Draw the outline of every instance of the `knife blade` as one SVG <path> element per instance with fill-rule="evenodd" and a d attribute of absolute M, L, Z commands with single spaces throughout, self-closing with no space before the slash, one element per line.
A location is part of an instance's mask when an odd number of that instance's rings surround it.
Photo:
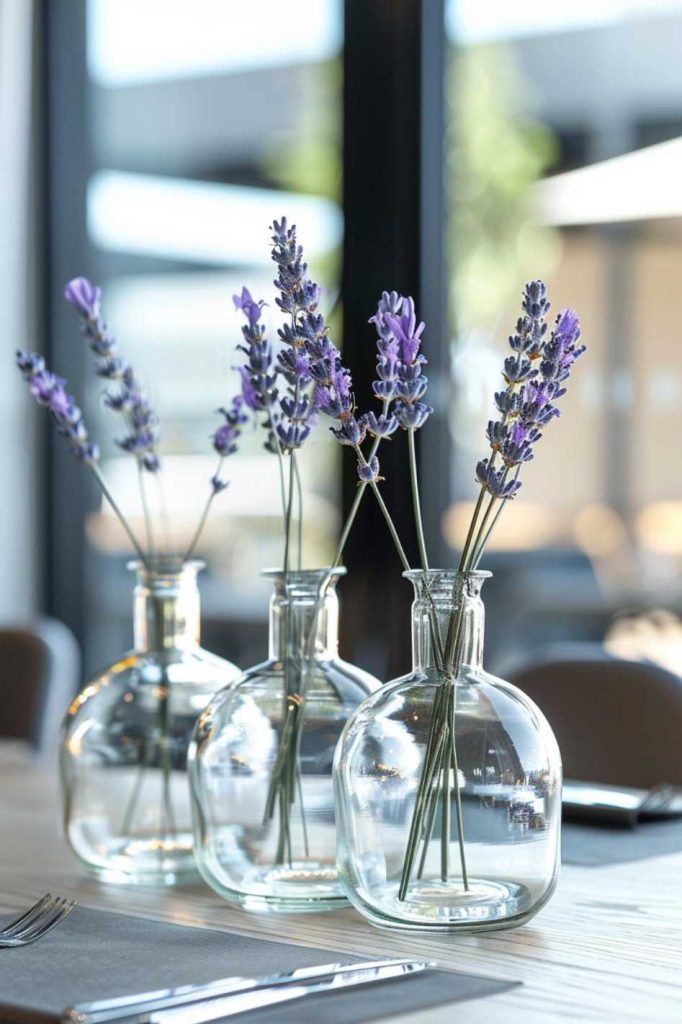
<path fill-rule="evenodd" d="M 222 997 L 228 997 L 312 981 L 320 981 L 362 971 L 375 973 L 371 980 L 382 980 L 384 970 L 390 972 L 387 977 L 394 977 L 393 969 L 405 968 L 404 973 L 435 966 L 427 962 L 404 959 L 387 959 L 349 964 L 334 963 L 296 969 L 292 971 L 259 977 L 231 977 L 197 985 L 188 985 L 170 989 L 165 989 L 84 1003 L 66 1009 L 61 1017 L 64 1024 L 104 1024 L 115 1021 L 136 1020 L 141 1014 L 188 1005 Z"/>
<path fill-rule="evenodd" d="M 407 976 L 428 969 L 430 965 L 425 962 L 415 962 L 410 964 L 405 963 L 373 968 L 360 967 L 355 970 L 329 976 L 320 980 L 311 979 L 307 981 L 238 993 L 192 1004 L 153 1011 L 138 1016 L 135 1024 L 208 1024 L 213 1021 L 230 1017 L 260 1008 L 268 1007 L 322 993 L 345 990 Z"/>

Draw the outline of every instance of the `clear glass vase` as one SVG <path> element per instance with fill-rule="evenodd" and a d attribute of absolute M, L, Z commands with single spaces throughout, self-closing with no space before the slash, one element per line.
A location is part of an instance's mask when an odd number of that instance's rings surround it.
<path fill-rule="evenodd" d="M 200 601 L 196 575 L 204 564 L 195 561 L 184 564 L 156 562 L 149 569 L 137 562 L 128 566 L 138 572 L 134 595 L 134 648 L 89 683 L 69 707 L 64 721 L 60 760 L 64 828 L 70 847 L 87 868 L 109 881 L 171 884 L 182 877 L 196 873 L 193 851 L 190 802 L 186 768 L 188 747 L 196 719 L 215 692 L 240 675 L 234 665 L 203 650 L 199 645 Z"/>
<path fill-rule="evenodd" d="M 555 888 L 558 870 L 561 804 L 561 760 L 555 737 L 539 709 L 519 689 L 487 673 L 482 666 L 484 611 L 479 591 L 488 573 L 429 572 L 406 572 L 416 589 L 412 612 L 413 666 L 412 673 L 388 684 L 367 699 L 350 719 L 337 750 L 335 765 L 339 873 L 350 902 L 374 924 L 388 928 L 458 932 L 475 932 L 522 925 L 546 903 Z"/>
<path fill-rule="evenodd" d="M 227 899 L 252 911 L 320 911 L 346 903 L 337 876 L 332 770 L 335 747 L 348 718 L 362 700 L 379 685 L 372 676 L 339 659 L 337 651 L 338 601 L 334 585 L 345 570 L 319 570 L 271 574 L 275 588 L 270 604 L 269 658 L 244 673 L 237 683 L 217 695 L 199 719 L 190 752 L 190 774 L 195 822 L 195 849 L 200 871 L 210 886 Z"/>

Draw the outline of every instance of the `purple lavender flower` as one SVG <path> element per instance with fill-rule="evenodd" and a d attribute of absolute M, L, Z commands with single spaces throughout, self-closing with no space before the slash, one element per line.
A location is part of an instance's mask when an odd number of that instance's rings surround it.
<path fill-rule="evenodd" d="M 267 411 L 277 398 L 277 390 L 275 386 L 275 374 L 272 370 L 273 358 L 271 346 L 267 339 L 264 325 L 258 323 L 258 319 L 250 315 L 249 311 L 252 307 L 240 306 L 249 322 L 241 328 L 245 343 L 236 347 L 247 356 L 245 364 L 236 368 L 241 378 L 243 399 L 248 408 L 256 412 Z M 254 304 L 259 312 L 264 304 L 262 301 Z M 241 294 L 249 292 L 244 287 Z"/>
<path fill-rule="evenodd" d="M 393 330 L 388 318 L 397 316 L 402 308 L 404 300 L 397 292 L 383 292 L 379 301 L 376 314 L 368 321 L 374 323 L 377 331 L 377 378 L 372 385 L 375 397 L 387 402 L 397 395 L 398 375 L 398 366 L 400 355 L 400 343 Z"/>
<path fill-rule="evenodd" d="M 417 325 L 413 298 L 409 297 L 403 300 L 400 314 L 386 313 L 384 319 L 389 325 L 400 344 L 400 360 L 406 364 L 413 364 L 417 358 L 420 345 L 420 338 L 426 325 L 422 321 Z"/>
<path fill-rule="evenodd" d="M 496 469 L 491 463 L 489 458 L 478 461 L 476 468 L 476 477 L 479 483 L 492 495 L 497 498 L 512 499 L 521 487 L 521 482 L 516 479 L 508 480 L 504 466 Z"/>
<path fill-rule="evenodd" d="M 66 381 L 45 369 L 44 359 L 35 354 L 17 351 L 16 357 L 17 365 L 28 384 L 31 392 L 38 404 L 48 409 L 56 423 L 57 429 L 67 440 L 75 457 L 93 468 L 99 460 L 99 447 L 89 440 L 88 433 L 83 421 L 82 412 L 66 389 Z"/>
<path fill-rule="evenodd" d="M 76 277 L 65 286 L 64 296 L 69 303 L 74 306 L 80 315 L 85 319 L 96 320 L 99 316 L 101 293 L 101 288 L 92 284 L 86 277 Z"/>
<path fill-rule="evenodd" d="M 276 385 L 276 372 L 273 368 L 273 352 L 264 325 L 258 322 L 262 308 L 266 304 L 261 300 L 257 302 L 251 298 L 249 290 L 243 287 L 239 304 L 234 296 L 235 306 L 243 310 L 248 322 L 242 328 L 244 343 L 236 347 L 246 355 L 246 363 L 236 368 L 240 376 L 243 401 L 247 408 L 256 413 L 264 413 L 263 425 L 268 431 L 267 438 L 264 447 L 274 454 L 278 448 L 278 440 L 275 434 L 275 427 L 277 412 L 278 389 Z M 254 307 L 258 310 L 258 318 L 255 314 Z"/>
<path fill-rule="evenodd" d="M 343 366 L 340 354 L 334 345 L 327 339 L 325 356 L 315 362 L 313 376 L 316 381 L 315 398 L 317 406 L 321 412 L 336 421 L 336 426 L 330 427 L 331 432 L 340 443 L 354 447 L 360 446 L 366 438 L 367 426 L 364 417 L 357 419 L 355 412 L 355 403 L 350 372 Z"/>
<path fill-rule="evenodd" d="M 119 447 L 135 457 L 143 468 L 152 473 L 160 470 L 160 460 L 157 451 L 160 438 L 159 421 L 149 402 L 144 389 L 133 370 L 119 355 L 116 341 L 110 334 L 101 314 L 100 305 L 101 289 L 82 276 L 73 280 L 66 286 L 65 296 L 82 318 L 82 330 L 96 359 L 96 375 L 117 385 L 118 389 L 105 392 L 104 402 L 107 407 L 124 417 L 129 432 L 116 442 Z"/>
<path fill-rule="evenodd" d="M 368 483 L 375 482 L 380 479 L 379 474 L 380 467 L 377 456 L 373 456 L 367 461 L 363 459 L 358 459 L 358 475 L 361 481 Z"/>
<path fill-rule="evenodd" d="M 568 379 L 573 363 L 585 352 L 585 346 L 579 346 L 580 328 L 578 315 L 570 309 L 560 313 L 548 339 L 546 317 L 550 309 L 545 286 L 540 280 L 525 285 L 522 303 L 523 314 L 508 341 L 513 354 L 505 359 L 503 372 L 506 388 L 495 395 L 495 404 L 502 418 L 488 422 L 486 434 L 491 447 L 491 456 L 480 461 L 476 468 L 476 479 L 495 498 L 509 499 L 514 497 L 522 485 L 518 477 L 522 465 L 534 458 L 534 445 L 542 438 L 542 428 L 561 414 L 556 403 L 566 392 L 563 382 Z M 494 465 L 499 456 L 500 465 Z"/>
<path fill-rule="evenodd" d="M 316 393 L 320 385 L 320 366 L 316 364 L 328 357 L 330 350 L 327 327 L 323 317 L 317 311 L 321 292 L 319 286 L 308 278 L 308 267 L 304 260 L 302 247 L 298 244 L 295 224 L 289 227 L 284 216 L 280 222 L 274 221 L 272 227 L 272 258 L 277 268 L 277 276 L 274 283 L 279 292 L 276 302 L 279 308 L 291 316 L 291 322 L 283 325 L 278 334 L 283 346 L 277 357 L 277 373 L 283 377 L 287 385 L 286 394 L 280 395 L 278 409 L 272 413 L 272 425 L 281 449 L 288 453 L 300 447 L 309 435 L 318 411 L 324 405 Z M 315 395 L 304 394 L 312 386 Z"/>
<path fill-rule="evenodd" d="M 220 456 L 222 460 L 237 451 L 237 443 L 244 425 L 249 418 L 243 410 L 245 402 L 242 395 L 236 395 L 233 400 L 230 409 L 222 408 L 217 411 L 224 416 L 225 421 L 216 431 L 213 436 L 213 447 Z M 222 479 L 218 472 L 211 478 L 212 491 L 214 495 L 228 487 L 228 482 Z"/>
<path fill-rule="evenodd" d="M 388 438 L 398 429 L 399 425 L 397 418 L 393 415 L 381 415 L 377 416 L 374 412 L 369 412 L 362 417 L 362 422 L 366 428 L 368 433 L 375 437 L 384 438 Z"/>
<path fill-rule="evenodd" d="M 215 495 L 222 492 L 228 487 L 229 481 L 220 478 L 218 474 L 215 474 L 210 481 L 212 489 L 212 493 Z"/>
<path fill-rule="evenodd" d="M 364 442 L 366 435 L 366 426 L 352 414 L 345 418 L 338 421 L 340 426 L 330 428 L 332 433 L 341 444 L 356 447 L 360 445 Z"/>
<path fill-rule="evenodd" d="M 26 353 L 17 349 L 16 356 L 17 366 L 26 379 L 30 379 L 37 374 L 45 370 L 45 363 L 42 357 L 34 353 Z"/>
<path fill-rule="evenodd" d="M 129 429 L 128 434 L 115 442 L 121 449 L 134 455 L 148 471 L 154 473 L 160 469 L 160 461 L 156 452 L 160 438 L 159 421 L 148 400 L 145 392 L 131 367 L 126 367 L 122 375 L 118 394 L 105 396 L 105 404 L 116 411 L 119 404 Z"/>
<path fill-rule="evenodd" d="M 383 387 L 387 380 L 394 380 L 393 393 L 397 398 L 393 411 L 401 428 L 408 430 L 420 429 L 434 410 L 422 401 L 428 387 L 428 379 L 421 371 L 427 360 L 420 352 L 421 336 L 425 326 L 423 322 L 417 324 L 413 298 L 401 298 L 399 313 L 388 311 L 378 312 L 375 321 L 380 329 L 379 357 L 377 364 L 379 378 L 374 389 L 382 398 L 389 389 Z M 389 300 L 396 304 L 395 293 L 384 293 L 382 299 L 386 305 Z M 387 329 L 392 332 L 394 343 L 388 338 Z M 393 378 L 386 376 L 395 373 Z"/>
<path fill-rule="evenodd" d="M 236 309 L 243 311 L 246 316 L 250 326 L 253 327 L 260 319 L 262 312 L 262 308 L 265 304 L 262 300 L 257 302 L 253 299 L 248 288 L 243 287 L 240 295 L 233 295 L 233 301 Z"/>

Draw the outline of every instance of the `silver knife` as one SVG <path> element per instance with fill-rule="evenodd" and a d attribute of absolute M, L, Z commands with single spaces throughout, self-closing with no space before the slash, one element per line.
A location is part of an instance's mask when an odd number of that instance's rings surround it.
<path fill-rule="evenodd" d="M 388 959 L 379 961 L 350 964 L 332 964 L 296 969 L 290 972 L 255 978 L 232 977 L 201 985 L 191 985 L 81 1004 L 65 1010 L 62 1019 L 65 1024 L 100 1024 L 128 1021 L 146 1022 L 208 1020 L 229 1016 L 246 1010 L 337 988 L 354 986 L 396 978 L 436 967 L 434 963 L 404 959 Z M 180 1011 L 187 1011 L 187 1016 L 180 1016 Z"/>

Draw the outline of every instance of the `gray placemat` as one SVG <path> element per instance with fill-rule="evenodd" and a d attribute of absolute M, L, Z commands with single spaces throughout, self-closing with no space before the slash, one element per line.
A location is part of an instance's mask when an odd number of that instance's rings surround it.
<path fill-rule="evenodd" d="M 80 1002 L 186 984 L 206 982 L 223 977 L 265 975 L 300 967 L 337 962 L 355 962 L 367 958 L 316 948 L 308 948 L 204 929 L 174 925 L 78 907 L 51 935 L 27 948 L 0 950 L 0 1020 L 11 1022 L 50 1022 L 58 1019 L 64 1008 Z M 496 994 L 517 984 L 458 972 L 435 971 L 391 982 L 381 983 L 346 993 L 330 993 L 243 1015 L 248 1024 L 307 1024 L 324 1016 L 325 1024 L 353 1024 L 461 1000 Z"/>
<path fill-rule="evenodd" d="M 677 819 L 673 821 L 640 823 L 634 828 L 593 824 L 564 823 L 562 827 L 562 862 L 569 865 L 602 866 L 641 860 L 653 857 L 682 852 L 682 821 Z"/>

